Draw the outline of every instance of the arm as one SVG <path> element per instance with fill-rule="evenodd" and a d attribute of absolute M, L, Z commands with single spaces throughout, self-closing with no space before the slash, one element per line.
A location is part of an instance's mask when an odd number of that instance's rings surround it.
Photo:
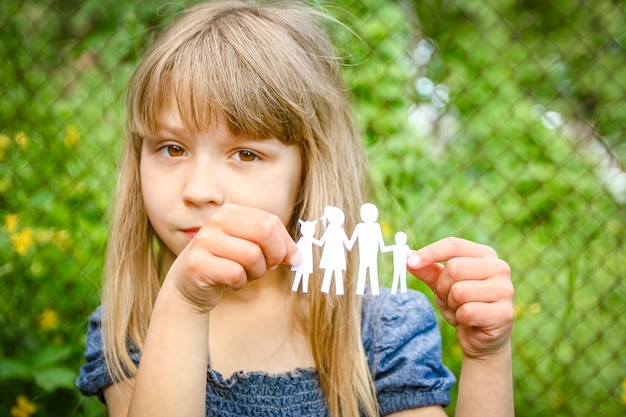
<path fill-rule="evenodd" d="M 208 313 L 200 314 L 194 313 L 176 292 L 171 280 L 167 278 L 160 292 L 155 305 L 143 352 L 139 370 L 136 377 L 131 381 L 132 387 L 120 382 L 107 388 L 104 393 L 110 417 L 149 415 L 155 416 L 166 415 L 176 415 L 177 411 L 189 416 L 205 416 L 205 411 L 206 373 L 208 353 Z"/>
<path fill-rule="evenodd" d="M 383 243 L 380 247 L 381 254 L 382 253 L 386 253 L 392 251 L 394 251 L 396 247 L 396 245 L 383 246 L 385 245 Z"/>
<path fill-rule="evenodd" d="M 344 234 L 344 244 L 349 252 L 350 251 L 351 251 L 355 242 L 359 235 L 362 224 L 358 223 L 355 227 L 351 236 L 348 240 L 347 235 L 348 234 Z"/>
<path fill-rule="evenodd" d="M 389 251 L 385 244 L 380 224 L 376 223 L 377 228 L 377 232 L 378 246 L 381 253 L 384 253 Z M 394 246 L 396 245 L 391 245 Z"/>
<path fill-rule="evenodd" d="M 179 415 L 191 417 L 205 417 L 206 375 L 208 363 L 208 328 L 210 311 L 220 302 L 224 288 L 240 289 L 249 281 L 258 279 L 279 263 L 299 264 L 297 247 L 278 218 L 265 212 L 245 207 L 227 205 L 212 214 L 195 237 L 180 254 L 168 273 L 155 304 L 133 389 L 110 387 L 105 393 L 110 416 L 166 416 Z"/>
<path fill-rule="evenodd" d="M 510 335 L 513 324 L 513 287 L 510 277 L 510 268 L 504 261 L 500 260 L 494 250 L 489 247 L 457 238 L 447 238 L 414 252 L 408 259 L 408 270 L 421 279 L 433 290 L 438 307 L 446 320 L 456 328 L 463 353 L 463 357 L 456 416 L 497 417 L 514 416 L 514 411 Z"/>

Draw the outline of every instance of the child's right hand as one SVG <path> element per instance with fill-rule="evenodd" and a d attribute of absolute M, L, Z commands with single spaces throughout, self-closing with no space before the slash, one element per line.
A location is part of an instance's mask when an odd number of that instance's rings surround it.
<path fill-rule="evenodd" d="M 196 235 L 179 255 L 167 274 L 166 283 L 174 286 L 180 295 L 197 313 L 206 313 L 215 307 L 220 301 L 225 288 L 239 290 L 249 282 L 260 278 L 280 264 L 297 265 L 301 259 L 297 246 L 278 217 L 263 210 L 230 204 L 226 204 L 212 212 Z"/>

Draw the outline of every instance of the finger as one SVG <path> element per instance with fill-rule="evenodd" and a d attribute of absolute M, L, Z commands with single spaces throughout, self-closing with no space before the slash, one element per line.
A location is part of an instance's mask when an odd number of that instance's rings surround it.
<path fill-rule="evenodd" d="M 454 310 L 459 309 L 462 305 L 474 302 L 487 303 L 492 303 L 504 301 L 512 304 L 514 293 L 513 287 L 510 280 L 503 278 L 495 278 L 484 280 L 471 280 L 459 281 L 452 284 L 447 296 L 447 303 L 448 307 Z"/>
<path fill-rule="evenodd" d="M 446 238 L 415 251 L 413 251 L 407 260 L 407 269 L 414 275 L 426 283 L 433 291 L 437 291 L 436 286 L 443 268 L 439 263 L 447 262 L 456 257 L 487 258 L 497 258 L 496 252 L 488 246 L 458 238 L 451 237 Z"/>
<path fill-rule="evenodd" d="M 292 265 L 299 263 L 297 246 L 278 217 L 270 213 L 255 208 L 233 205 L 225 205 L 223 209 L 211 216 L 209 222 L 222 229 L 225 233 L 257 244 L 261 249 L 268 269 L 272 268 L 281 263 Z"/>
<path fill-rule="evenodd" d="M 423 267 L 416 268 L 412 267 L 408 262 L 407 264 L 408 270 L 416 277 L 422 281 L 434 292 L 436 292 L 436 288 L 437 282 L 441 273 L 445 266 L 437 263 L 427 265 Z"/>
<path fill-rule="evenodd" d="M 435 292 L 443 299 L 447 298 L 451 287 L 457 283 L 463 281 L 479 281 L 499 277 L 510 279 L 510 267 L 506 262 L 497 258 L 467 258 L 461 257 L 459 258 L 454 258 L 448 261 L 435 284 Z"/>
<path fill-rule="evenodd" d="M 212 258 L 218 258 L 230 261 L 239 265 L 245 272 L 247 280 L 251 281 L 256 279 L 263 275 L 268 269 L 265 258 L 260 248 L 257 244 L 241 238 L 232 236 L 220 230 L 205 230 L 200 231 L 196 236 L 193 242 L 193 249 L 200 248 L 199 252 L 204 254 L 205 258 L 209 259 L 206 254 L 212 255 Z M 233 284 L 229 281 L 234 281 L 237 272 L 235 266 L 230 266 L 225 270 L 224 277 L 218 278 L 219 282 L 232 286 Z M 207 272 L 213 273 L 222 269 L 214 270 L 209 269 L 207 263 Z"/>
<path fill-rule="evenodd" d="M 453 281 L 472 280 L 482 280 L 497 276 L 506 276 L 510 275 L 510 267 L 506 262 L 498 258 L 483 258 L 457 257 L 448 261 L 445 265 L 446 274 L 450 276 Z"/>
<path fill-rule="evenodd" d="M 496 351 L 509 342 L 513 324 L 513 310 L 511 304 L 502 302 L 497 303 L 472 303 L 464 304 L 463 308 L 458 310 L 454 320 L 458 322 L 456 326 L 458 336 L 464 355 L 471 357 L 480 357 Z"/>
<path fill-rule="evenodd" d="M 497 253 L 491 247 L 463 239 L 454 237 L 449 237 L 433 243 L 413 252 L 409 258 L 409 267 L 416 268 L 438 262 L 445 262 L 456 257 L 493 258 L 497 258 Z"/>
<path fill-rule="evenodd" d="M 455 317 L 457 321 L 457 325 L 468 328 L 482 329 L 483 331 L 510 330 L 514 320 L 514 311 L 511 303 L 506 301 L 499 301 L 492 303 L 472 302 L 461 305 L 456 311 Z"/>
<path fill-rule="evenodd" d="M 239 264 L 229 259 L 216 256 L 208 252 L 194 239 L 181 254 L 174 263 L 168 273 L 168 279 L 174 279 L 177 287 L 182 295 L 194 305 L 211 308 L 219 303 L 224 288 L 229 287 L 235 289 L 241 289 L 247 282 L 247 275 L 245 269 Z M 175 280 L 175 275 L 183 278 Z"/>

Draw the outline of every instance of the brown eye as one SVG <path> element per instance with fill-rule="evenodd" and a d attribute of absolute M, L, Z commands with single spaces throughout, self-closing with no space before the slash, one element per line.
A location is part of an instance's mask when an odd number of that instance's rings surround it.
<path fill-rule="evenodd" d="M 255 161 L 258 157 L 255 153 L 249 150 L 240 150 L 235 154 L 235 158 L 243 162 L 251 162 Z"/>
<path fill-rule="evenodd" d="M 161 152 L 167 156 L 172 157 L 180 157 L 185 155 L 185 150 L 181 146 L 175 145 L 167 145 L 162 148 L 161 147 Z"/>

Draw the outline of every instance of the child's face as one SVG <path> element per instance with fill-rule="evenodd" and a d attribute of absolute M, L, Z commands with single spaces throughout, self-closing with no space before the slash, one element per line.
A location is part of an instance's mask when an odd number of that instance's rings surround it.
<path fill-rule="evenodd" d="M 255 207 L 275 214 L 287 225 L 291 217 L 299 189 L 302 165 L 300 152 L 298 146 L 288 146 L 275 139 L 261 141 L 245 137 L 235 137 L 230 134 L 223 123 L 217 123 L 209 130 L 200 134 L 190 133 L 184 129 L 177 112 L 168 109 L 161 114 L 161 126 L 156 137 L 143 138 L 140 168 L 143 197 L 148 217 L 157 234 L 172 252 L 178 256 L 202 225 L 211 211 L 226 203 Z"/>

